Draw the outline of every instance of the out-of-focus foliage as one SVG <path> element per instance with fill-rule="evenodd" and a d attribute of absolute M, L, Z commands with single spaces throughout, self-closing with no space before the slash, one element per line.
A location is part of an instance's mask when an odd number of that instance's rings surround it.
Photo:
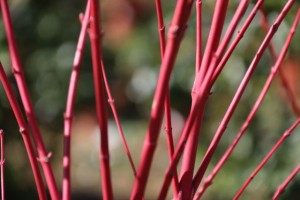
<path fill-rule="evenodd" d="M 84 11 L 86 1 L 74 0 L 63 1 L 55 0 L 48 1 L 32 0 L 11 0 L 9 3 L 18 46 L 28 85 L 36 113 L 42 129 L 47 146 L 54 154 L 53 162 L 57 177 L 57 182 L 61 182 L 61 164 L 63 116 L 72 64 L 80 28 L 79 13 Z M 153 92 L 155 88 L 160 64 L 160 57 L 154 1 L 138 0 L 117 1 L 113 0 L 101 0 L 102 24 L 104 33 L 103 46 L 104 60 L 109 81 L 122 122 L 137 163 L 149 116 Z M 208 191 L 204 199 L 230 199 L 252 171 L 275 143 L 280 136 L 293 122 L 295 118 L 280 82 L 276 80 L 246 134 L 229 160 Z M 89 125 L 95 127 L 94 116 L 94 99 L 89 41 L 87 40 L 77 93 L 75 109 L 77 119 L 74 130 L 77 139 L 74 143 L 74 190 L 99 192 L 99 177 L 92 173 L 98 173 L 97 141 L 92 151 L 84 151 L 91 146 L 88 142 L 95 141 L 93 129 Z M 233 54 L 213 89 L 213 93 L 209 99 L 204 119 L 204 124 L 199 143 L 198 165 L 243 76 L 265 35 L 260 26 L 260 18 L 259 13 Z M 189 112 L 191 87 L 193 83 L 195 64 L 195 13 L 193 13 L 176 62 L 170 85 L 170 90 L 173 113 L 175 139 L 177 139 L 182 127 L 183 120 Z M 2 88 L 0 86 L 0 126 L 6 133 L 7 184 L 11 199 L 17 199 L 16 193 L 25 195 L 26 190 L 31 190 L 33 181 L 18 133 L 18 128 Z M 297 129 L 278 151 L 249 187 L 243 199 L 268 199 L 277 187 L 299 162 L 300 148 L 299 128 Z M 218 148 L 212 164 L 216 163 L 240 128 L 256 99 L 273 63 L 271 56 L 266 51 L 240 103 Z M 285 65 L 288 70 L 287 75 L 293 86 L 300 86 L 300 71 L 299 52 L 300 30 L 298 28 Z M 161 155 L 154 164 L 154 171 L 151 177 L 147 196 L 154 198 L 158 192 L 154 189 L 160 186 L 162 174 L 168 162 L 166 151 L 166 147 L 159 147 L 157 156 Z M 112 149 L 112 159 L 113 177 L 117 179 L 121 177 L 132 182 L 125 154 L 118 155 L 122 148 L 119 142 Z M 13 85 L 15 83 L 10 68 L 10 60 L 2 20 L 0 20 L 0 58 Z M 295 15 L 297 5 L 290 13 L 279 29 L 273 40 L 276 52 L 279 53 Z M 203 50 L 208 35 L 215 1 L 203 1 Z M 264 7 L 271 24 L 286 1 L 282 0 L 266 0 Z M 115 190 L 119 190 L 120 198 L 126 199 L 131 189 L 128 182 L 113 180 Z M 175 1 L 162 1 L 166 26 L 171 22 Z M 282 199 L 295 199 L 299 193 L 299 177 L 291 185 Z M 225 30 L 236 7 L 238 0 L 230 2 L 226 21 Z M 119 141 L 116 135 L 115 126 L 112 122 L 111 141 Z M 299 88 L 295 87 L 295 93 L 300 104 Z M 160 145 L 166 145 L 163 133 Z M 90 170 L 91 174 L 85 173 Z"/>

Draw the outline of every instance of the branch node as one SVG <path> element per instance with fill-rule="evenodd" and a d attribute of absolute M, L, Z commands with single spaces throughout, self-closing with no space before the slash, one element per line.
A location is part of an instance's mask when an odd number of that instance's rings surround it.
<path fill-rule="evenodd" d="M 0 161 L 0 166 L 4 166 L 5 164 L 5 159 Z"/>
<path fill-rule="evenodd" d="M 37 159 L 39 162 L 48 163 L 49 162 L 51 157 L 52 157 L 52 152 L 49 152 L 46 156 L 42 157 L 42 156 L 37 158 Z"/>
<path fill-rule="evenodd" d="M 165 26 L 163 26 L 159 28 L 160 33 L 161 32 L 165 30 Z"/>
<path fill-rule="evenodd" d="M 12 73 L 18 75 L 23 74 L 23 71 L 22 70 L 18 68 L 12 67 Z"/>
<path fill-rule="evenodd" d="M 24 127 L 20 127 L 19 131 L 21 134 L 25 134 L 26 130 Z"/>
<path fill-rule="evenodd" d="M 169 36 L 173 38 L 177 38 L 180 34 L 181 28 L 180 29 L 179 25 L 173 25 L 171 24 L 169 28 Z"/>
<path fill-rule="evenodd" d="M 63 115 L 65 120 L 72 120 L 73 118 L 74 117 L 66 113 L 63 114 L 65 115 Z"/>
<path fill-rule="evenodd" d="M 278 71 L 277 70 L 275 66 L 272 66 L 271 69 L 271 73 L 274 74 Z"/>
<path fill-rule="evenodd" d="M 171 130 L 172 132 L 172 127 L 169 128 L 166 126 L 165 125 L 164 129 L 168 134 Z"/>
<path fill-rule="evenodd" d="M 79 19 L 80 23 L 83 23 L 84 15 L 82 12 L 79 14 Z"/>
<path fill-rule="evenodd" d="M 109 98 L 108 101 L 109 104 L 113 104 L 114 103 L 114 99 L 113 98 Z"/>

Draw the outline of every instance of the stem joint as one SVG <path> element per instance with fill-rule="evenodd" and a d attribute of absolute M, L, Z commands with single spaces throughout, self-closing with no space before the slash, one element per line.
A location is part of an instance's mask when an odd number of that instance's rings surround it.
<path fill-rule="evenodd" d="M 24 74 L 20 67 L 16 68 L 18 67 L 12 67 L 12 73 L 16 75 L 20 75 Z"/>
<path fill-rule="evenodd" d="M 50 159 L 52 156 L 52 152 L 50 152 L 45 156 L 41 156 L 37 158 L 38 161 L 42 163 L 49 163 Z"/>

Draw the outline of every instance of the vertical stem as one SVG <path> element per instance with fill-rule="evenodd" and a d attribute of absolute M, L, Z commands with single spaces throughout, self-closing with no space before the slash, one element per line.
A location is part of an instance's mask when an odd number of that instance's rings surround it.
<path fill-rule="evenodd" d="M 17 102 L 17 100 L 13 93 L 13 91 L 9 83 L 9 81 L 5 73 L 1 62 L 0 64 L 0 78 L 5 92 L 7 96 L 15 116 L 20 128 L 20 132 L 24 142 L 25 146 L 29 159 L 33 173 L 38 194 L 40 200 L 45 200 L 46 198 L 46 194 L 42 178 L 35 155 L 33 147 L 31 142 L 27 124 L 24 118 L 20 108 Z"/>
<path fill-rule="evenodd" d="M 73 67 L 70 80 L 67 101 L 66 106 L 66 110 L 64 116 L 64 144 L 63 167 L 63 171 L 62 198 L 64 200 L 68 200 L 72 197 L 70 196 L 71 192 L 71 153 L 71 135 L 72 121 L 74 109 L 74 105 L 79 75 L 81 62 L 82 60 L 84 44 L 85 41 L 90 18 L 90 1 L 88 1 L 87 4 L 84 17 L 83 19 L 80 33 L 77 46 L 73 64 Z"/>
<path fill-rule="evenodd" d="M 237 36 L 235 37 L 233 41 L 228 48 L 226 52 L 222 57 L 221 61 L 219 62 L 217 67 L 214 73 L 213 77 L 211 81 L 211 84 L 213 84 L 221 72 L 232 53 L 242 38 L 243 38 L 244 34 L 248 28 L 255 16 L 258 10 L 262 4 L 263 4 L 264 0 L 258 0 L 248 16 L 246 20 L 241 28 L 238 32 Z"/>
<path fill-rule="evenodd" d="M 109 152 L 108 129 L 107 114 L 106 110 L 105 101 L 105 94 L 104 89 L 103 76 L 101 68 L 101 56 L 102 58 L 101 46 L 100 23 L 99 4 L 98 0 L 91 0 L 91 27 L 90 34 L 92 55 L 93 69 L 94 88 L 95 92 L 96 105 L 97 117 L 100 128 L 101 137 L 100 146 L 100 157 L 101 179 L 103 191 L 103 197 L 105 200 L 109 200 L 113 199 L 113 195 L 111 179 L 111 175 L 109 161 Z"/>
<path fill-rule="evenodd" d="M 217 1 L 215 7 L 212 23 L 209 35 L 207 41 L 206 47 L 203 55 L 203 59 L 198 73 L 197 72 L 197 77 L 195 81 L 195 85 L 199 84 L 203 81 L 208 69 L 210 65 L 211 60 L 213 56 L 213 54 L 217 49 L 220 40 L 223 27 L 227 11 L 227 8 L 229 0 L 225 0 L 223 1 Z"/>
<path fill-rule="evenodd" d="M 200 135 L 199 133 L 202 126 L 204 113 L 205 109 L 204 110 L 205 106 L 203 106 L 201 110 L 198 111 L 199 113 L 196 119 L 193 123 L 192 130 L 191 128 L 190 138 L 188 138 L 186 146 L 184 151 L 182 164 L 180 182 L 181 190 L 183 199 L 190 199 L 193 195 L 194 191 L 193 190 L 192 181 L 194 169 L 194 165 L 196 157 L 197 150 L 199 137 Z M 192 142 L 191 138 L 193 138 L 195 141 Z"/>
<path fill-rule="evenodd" d="M 164 107 L 165 117 L 165 129 L 167 138 L 169 154 L 170 159 L 171 161 L 174 151 L 174 145 L 172 129 L 171 111 L 170 98 L 170 94 L 168 89 L 165 99 Z M 161 4 L 161 0 L 157 0 L 155 1 L 156 5 L 156 9 L 158 25 L 158 29 L 160 44 L 161 59 L 163 60 L 163 56 L 164 56 L 166 42 L 165 39 L 165 28 L 164 24 L 162 8 Z M 178 192 L 179 188 L 178 177 L 177 171 L 174 172 L 173 187 L 173 194 L 175 199 L 177 199 Z"/>
<path fill-rule="evenodd" d="M 252 173 L 248 178 L 241 188 L 238 192 L 233 199 L 234 200 L 238 200 L 241 195 L 250 183 L 262 168 L 272 156 L 277 150 L 287 137 L 291 135 L 291 134 L 294 130 L 299 124 L 300 122 L 300 118 L 298 118 L 295 122 L 282 136 L 269 152 L 267 155 L 255 169 Z"/>
<path fill-rule="evenodd" d="M 295 177 L 300 170 L 300 165 L 298 165 L 293 171 L 280 186 L 279 186 L 274 194 L 274 197 L 273 195 L 272 200 L 277 200 L 279 196 L 283 193 L 285 189 L 288 185 Z"/>
<path fill-rule="evenodd" d="M 60 199 L 60 197 L 55 179 L 51 165 L 49 161 L 49 157 L 50 153 L 47 153 L 40 131 L 38 127 L 38 123 L 36 118 L 25 81 L 23 70 L 21 66 L 20 58 L 19 56 L 16 42 L 13 29 L 10 15 L 8 5 L 6 0 L 0 0 L 4 24 L 7 38 L 9 47 L 10 54 L 12 62 L 13 71 L 17 84 L 18 89 L 20 94 L 23 106 L 25 110 L 29 125 L 31 129 L 33 136 L 33 140 L 37 149 L 38 154 L 39 158 L 44 174 L 47 183 L 51 198 L 54 200 Z"/>
<path fill-rule="evenodd" d="M 178 0 L 176 6 L 172 23 L 168 33 L 168 37 L 165 52 L 161 66 L 156 91 L 155 89 L 154 99 L 152 104 L 151 117 L 142 152 L 139 166 L 136 179 L 135 180 L 132 191 L 131 198 L 137 200 L 141 199 L 144 193 L 150 170 L 151 165 L 153 158 L 154 152 L 156 148 L 157 141 L 163 115 L 163 105 L 167 91 L 168 86 L 170 77 L 175 61 L 182 38 L 186 28 L 186 24 L 189 18 L 193 1 L 189 0 Z"/>
<path fill-rule="evenodd" d="M 0 169 L 1 173 L 0 171 L 1 177 L 1 200 L 5 200 L 5 189 L 4 172 L 4 167 L 5 163 L 4 154 L 4 134 L 3 130 L 0 130 L 0 152 L 1 150 L 0 157 Z"/>
<path fill-rule="evenodd" d="M 201 65 L 202 57 L 202 0 L 196 0 L 196 71 L 195 69 L 196 73 L 199 71 Z"/>
<path fill-rule="evenodd" d="M 228 124 L 244 92 L 246 87 L 248 84 L 253 73 L 256 68 L 258 63 L 267 47 L 282 21 L 292 6 L 295 0 L 289 0 L 279 15 L 270 29 L 268 33 L 258 50 L 247 71 L 240 85 L 221 122 L 206 153 L 196 174 L 193 181 L 193 185 L 197 188 L 200 183 L 207 168 L 211 160 L 217 146 L 222 136 L 225 131 Z"/>
<path fill-rule="evenodd" d="M 194 92 L 197 97 L 197 99 L 192 107 L 191 112 L 186 123 L 184 130 L 178 144 L 174 153 L 172 161 L 166 171 L 162 188 L 160 192 L 159 199 L 165 199 L 166 193 L 168 189 L 174 170 L 175 170 L 180 158 L 187 139 L 190 133 L 192 125 L 197 116 L 198 110 L 202 110 L 199 108 L 205 104 L 203 98 L 205 99 L 209 92 L 210 88 L 208 85 L 214 83 L 214 82 L 220 73 L 231 54 L 247 29 L 252 21 L 258 9 L 262 4 L 265 0 L 258 0 L 245 22 L 234 41 L 230 46 L 217 67 L 215 72 L 213 68 L 209 68 L 204 81 L 202 85 L 199 89 L 194 91 Z M 213 58 L 212 63 L 215 62 L 217 63 L 217 58 L 216 54 Z M 213 67 L 216 64 L 212 64 Z M 210 75 L 213 73 L 214 76 Z M 211 76 L 213 77 L 211 81 Z"/>
<path fill-rule="evenodd" d="M 199 71 L 196 75 L 196 77 L 193 89 L 192 97 L 192 101 L 195 101 L 195 97 L 194 91 L 198 89 L 199 87 L 203 87 L 203 80 L 207 72 L 213 69 L 207 70 L 213 57 L 213 52 L 215 52 L 219 43 L 225 19 L 228 4 L 228 0 L 223 1 L 217 1 L 215 6 L 214 15 L 212 20 L 212 24 L 206 48 L 203 56 L 203 60 L 200 67 Z M 198 115 L 196 119 L 193 123 L 193 128 L 187 141 L 186 147 L 183 154 L 181 172 L 181 178 L 180 183 L 182 187 L 182 199 L 190 199 L 192 194 L 192 181 L 197 150 L 201 126 L 202 122 L 202 118 L 204 109 L 199 111 Z"/>
<path fill-rule="evenodd" d="M 223 55 L 230 41 L 237 26 L 241 20 L 246 11 L 249 4 L 249 0 L 241 0 L 232 18 L 230 23 L 227 28 L 227 30 L 222 41 L 221 41 L 216 53 L 218 57 L 218 59 Z"/>
<path fill-rule="evenodd" d="M 190 134 L 191 134 L 191 130 L 195 127 L 195 122 L 200 113 L 204 112 L 205 105 L 209 95 L 210 87 L 209 82 L 214 70 L 213 68 L 209 68 L 209 69 L 205 78 L 203 82 L 203 86 L 197 90 L 193 90 L 193 96 L 195 100 L 193 101 L 192 102 L 191 110 L 187 120 L 183 131 L 178 144 L 175 151 L 171 162 L 166 171 L 163 183 L 163 185 L 160 192 L 159 197 L 160 200 L 165 199 L 171 179 L 181 156 Z M 216 56 L 213 56 L 212 61 L 212 66 L 215 66 L 217 58 Z"/>
<path fill-rule="evenodd" d="M 161 0 L 155 0 L 155 4 L 157 17 L 158 27 L 159 34 L 160 48 L 161 57 L 162 59 L 164 54 L 166 41 L 165 38 L 165 27 L 163 17 L 162 7 L 161 4 Z"/>
<path fill-rule="evenodd" d="M 171 118 L 171 114 L 170 97 L 169 93 L 167 93 L 165 101 L 165 118 L 166 120 L 165 129 L 167 137 L 170 162 L 171 162 L 173 154 L 174 154 L 174 146 L 173 135 Z M 173 192 L 175 200 L 177 197 L 178 199 L 179 185 L 177 169 L 174 173 L 173 182 Z"/>
<path fill-rule="evenodd" d="M 187 121 L 181 136 L 174 153 L 172 159 L 172 160 L 167 169 L 165 173 L 163 184 L 160 191 L 158 199 L 160 200 L 164 200 L 166 197 L 170 183 L 172 179 L 173 175 L 173 173 L 176 169 L 176 167 L 182 154 L 188 138 L 192 128 L 193 123 L 197 117 L 198 111 L 202 112 L 203 109 L 204 111 L 205 103 L 206 103 L 205 99 L 199 99 L 199 100 L 194 103 L 196 104 L 192 104 L 192 106 L 191 111 L 192 111 L 188 117 Z M 206 95 L 199 95 L 200 97 Z"/>

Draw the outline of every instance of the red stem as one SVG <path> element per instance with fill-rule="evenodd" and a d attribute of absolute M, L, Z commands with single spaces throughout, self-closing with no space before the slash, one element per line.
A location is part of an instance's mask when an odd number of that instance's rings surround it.
<path fill-rule="evenodd" d="M 167 137 L 168 146 L 170 161 L 171 162 L 173 154 L 174 154 L 174 144 L 172 130 L 171 115 L 170 102 L 170 98 L 169 93 L 168 93 L 165 100 L 165 118 L 166 120 L 165 129 Z M 177 169 L 174 173 L 173 180 L 173 190 L 174 198 L 177 199 L 178 197 L 179 187 L 179 183 Z"/>
<path fill-rule="evenodd" d="M 82 24 L 80 33 L 77 46 L 73 64 L 73 67 L 70 80 L 67 101 L 66 106 L 66 110 L 64 116 L 64 145 L 63 172 L 62 199 L 64 200 L 68 200 L 72 197 L 70 195 L 71 193 L 71 171 L 70 167 L 71 163 L 71 135 L 72 121 L 74 110 L 74 106 L 76 91 L 77 86 L 79 77 L 80 67 L 82 60 L 84 44 L 86 39 L 86 34 L 90 19 L 90 1 L 88 1 L 87 4 L 84 17 L 82 21 Z"/>
<path fill-rule="evenodd" d="M 236 10 L 234 15 L 231 20 L 230 24 L 228 25 L 227 30 L 217 50 L 216 54 L 218 57 L 218 59 L 223 55 L 230 41 L 237 26 L 241 20 L 246 11 L 249 4 L 249 0 L 241 0 Z"/>
<path fill-rule="evenodd" d="M 228 2 L 230 1 L 226 0 L 224 1 L 217 1 L 216 4 L 213 17 L 212 24 L 210 31 L 205 49 L 205 50 L 199 71 L 196 78 L 194 85 L 198 85 L 203 82 L 204 78 L 205 77 L 211 62 L 213 55 L 217 49 L 220 40 L 223 27 L 227 11 Z"/>
<path fill-rule="evenodd" d="M 155 0 L 155 4 L 157 17 L 158 24 L 159 36 L 160 44 L 160 48 L 161 58 L 163 58 L 163 53 L 164 55 L 166 41 L 165 38 L 165 27 L 163 17 L 162 7 L 161 4 L 161 0 Z"/>
<path fill-rule="evenodd" d="M 252 75 L 257 66 L 258 63 L 271 40 L 282 21 L 292 6 L 295 0 L 289 0 L 273 24 L 265 38 L 257 52 L 244 77 L 240 85 L 221 122 L 208 149 L 194 178 L 193 184 L 196 189 L 199 185 L 208 166 L 211 160 L 217 146 L 222 136 L 225 131 L 228 124 L 244 92 L 246 87 L 249 82 Z"/>
<path fill-rule="evenodd" d="M 49 161 L 49 156 L 52 153 L 47 153 L 41 134 L 39 129 L 38 124 L 30 98 L 28 90 L 26 84 L 22 67 L 21 68 L 21 63 L 18 51 L 15 37 L 13 29 L 10 15 L 8 5 L 6 0 L 1 0 L 1 6 L 4 23 L 10 54 L 12 62 L 12 68 L 17 84 L 18 89 L 20 94 L 22 103 L 25 110 L 25 113 L 30 127 L 33 137 L 32 137 L 38 153 L 40 163 L 42 167 L 51 198 L 54 200 L 60 199 L 60 197 L 55 179 L 51 165 Z"/>
<path fill-rule="evenodd" d="M 108 102 L 110 105 L 118 130 L 124 147 L 128 158 L 132 169 L 135 177 L 136 175 L 136 169 L 130 152 L 129 148 L 127 144 L 123 130 L 118 116 L 116 108 L 114 103 L 114 99 L 111 93 L 109 85 L 107 79 L 105 69 L 103 62 L 103 60 L 101 57 L 101 65 L 103 77 L 104 82 L 106 90 L 108 97 Z"/>
<path fill-rule="evenodd" d="M 0 65 L 0 78 L 5 92 L 7 96 L 15 116 L 20 128 L 20 132 L 22 136 L 25 146 L 30 162 L 34 177 L 36 186 L 38 193 L 39 199 L 42 200 L 46 199 L 46 194 L 42 178 L 35 155 L 33 147 L 30 138 L 29 131 L 27 125 L 20 108 L 17 102 L 16 98 L 13 93 L 13 91 L 9 83 L 9 81 L 5 73 L 1 62 Z"/>
<path fill-rule="evenodd" d="M 160 192 L 159 196 L 159 200 L 162 200 L 166 198 L 167 193 L 171 180 L 173 176 L 173 173 L 176 169 L 176 167 L 183 152 L 185 145 L 190 134 L 192 129 L 194 128 L 195 122 L 197 119 L 199 115 L 197 114 L 205 112 L 204 111 L 205 106 L 209 93 L 209 76 L 207 76 L 203 83 L 203 86 L 200 91 L 195 91 L 195 95 L 197 95 L 197 101 L 194 101 L 191 108 L 191 111 L 186 122 L 186 124 L 183 131 L 178 144 L 175 151 L 171 162 L 168 167 L 164 178 L 163 185 Z M 211 67 L 208 72 L 208 75 L 212 75 L 213 71 Z M 214 55 L 213 57 L 212 62 L 215 66 L 216 58 Z"/>
<path fill-rule="evenodd" d="M 267 155 L 252 173 L 248 178 L 245 183 L 244 183 L 242 187 L 238 192 L 233 199 L 234 200 L 240 199 L 239 198 L 243 192 L 249 184 L 254 178 L 257 174 L 267 162 L 285 140 L 287 137 L 291 135 L 291 134 L 294 130 L 299 124 L 300 122 L 300 118 L 298 118 L 295 122 L 282 136 L 269 152 Z"/>
<path fill-rule="evenodd" d="M 0 158 L 0 169 L 1 173 L 0 171 L 1 177 L 1 200 L 5 200 L 5 190 L 4 173 L 4 167 L 5 163 L 4 154 L 4 134 L 3 130 L 0 130 L 0 149 L 1 153 Z"/>
<path fill-rule="evenodd" d="M 202 57 L 202 0 L 196 0 L 196 74 L 199 70 L 201 65 Z"/>
<path fill-rule="evenodd" d="M 199 113 L 196 119 L 193 124 L 190 135 L 193 136 L 196 141 L 195 140 L 192 144 L 190 137 L 187 141 L 184 152 L 183 157 L 186 156 L 186 159 L 182 161 L 182 165 L 180 181 L 181 188 L 182 194 L 181 196 L 184 197 L 181 199 L 190 199 L 193 195 L 192 181 L 194 169 L 194 165 L 196 157 L 197 150 L 198 144 L 199 130 L 201 129 L 203 120 L 204 112 L 204 107 L 203 105 L 203 109 L 198 111 L 200 112 Z M 183 167 L 187 168 L 187 170 L 183 172 Z M 188 169 L 189 166 L 192 169 Z M 187 156 L 190 154 L 190 157 Z"/>
<path fill-rule="evenodd" d="M 279 68 L 279 75 L 281 82 L 282 85 L 287 95 L 288 99 L 289 100 L 293 111 L 296 116 L 300 116 L 300 108 L 295 97 L 289 84 L 286 76 L 282 68 Z M 266 15 L 263 9 L 261 7 L 260 11 L 262 15 L 261 25 L 264 31 L 267 33 L 269 29 L 269 26 Z M 274 61 L 277 59 L 277 55 L 276 55 L 274 47 L 272 43 L 269 45 L 269 49 L 272 57 Z"/>
<path fill-rule="evenodd" d="M 209 92 L 210 87 L 208 83 L 216 65 L 218 59 L 218 55 L 225 49 L 234 30 L 239 20 L 241 20 L 237 18 L 242 15 L 247 6 L 247 2 L 243 1 L 242 1 L 225 35 L 225 40 L 223 40 L 221 45 L 218 49 L 216 53 L 213 53 L 209 67 L 207 72 L 205 75 L 205 80 L 201 85 L 201 79 L 203 75 L 201 72 L 197 74 L 193 90 L 192 98 L 194 95 L 194 99 L 198 99 L 194 101 L 200 101 L 196 104 L 200 105 L 202 100 L 199 99 L 205 99 L 206 99 Z M 195 138 L 198 137 L 200 128 L 201 128 L 201 123 L 196 123 L 201 120 L 200 113 L 200 111 L 196 120 L 192 118 L 188 121 L 192 122 L 196 122 L 193 126 L 192 132 L 194 136 L 190 139 L 191 143 L 195 143 L 191 145 L 186 145 L 189 146 L 194 146 L 194 148 L 189 148 L 193 151 L 196 152 L 197 146 L 197 141 L 199 141 Z M 216 34 L 217 42 L 218 40 L 219 41 L 221 35 L 219 34 L 222 32 L 222 28 L 224 21 L 222 22 L 221 20 L 221 24 L 217 25 L 218 30 L 216 32 L 215 30 Z M 192 157 L 188 156 L 192 153 L 187 151 L 186 156 L 188 160 Z M 226 18 L 225 17 L 226 12 L 222 12 L 224 13 L 219 16 L 222 19 Z M 214 43 L 214 48 L 216 48 L 218 43 Z M 195 107 L 193 112 L 197 112 L 195 111 L 199 109 Z M 187 134 L 181 134 L 185 137 L 187 137 Z M 190 127 L 185 130 L 190 131 Z M 212 42 L 216 42 L 216 41 L 212 41 Z M 193 114 L 189 115 L 193 116 Z M 203 112 L 204 110 L 201 109 Z M 201 96 L 204 95 L 204 97 Z M 189 180 L 186 181 L 189 182 Z M 216 50 L 211 50 L 214 51 Z M 188 126 L 190 125 L 185 125 Z M 184 138 L 183 141 L 185 140 Z M 191 172 L 193 171 L 192 169 Z M 187 184 L 182 184 L 185 185 Z"/>
<path fill-rule="evenodd" d="M 191 112 L 189 116 L 183 132 L 175 151 L 172 161 L 167 169 L 164 180 L 163 185 L 160 192 L 159 199 L 165 199 L 168 189 L 172 176 L 173 172 L 174 172 L 179 161 L 180 157 L 182 153 L 191 129 L 193 122 L 196 120 L 198 111 L 202 111 L 205 103 L 205 99 L 206 99 L 209 92 L 210 87 L 207 86 L 210 84 L 211 78 L 211 74 L 215 72 L 213 68 L 209 68 L 209 69 L 202 85 L 202 87 L 194 91 L 195 95 L 198 100 L 193 102 Z M 254 8 L 251 12 L 249 16 L 238 35 L 237 39 L 233 43 L 227 52 L 227 60 L 230 55 L 240 39 L 241 39 L 244 33 L 254 17 L 258 7 L 264 2 L 261 0 L 257 2 Z M 217 62 L 217 57 L 213 56 L 211 63 Z M 219 67 L 218 75 L 223 67 Z M 223 59 L 223 66 L 225 63 Z M 212 64 L 213 67 L 216 64 Z M 216 77 L 213 78 L 216 79 Z"/>
<path fill-rule="evenodd" d="M 171 160 L 174 153 L 174 145 L 172 129 L 171 110 L 170 100 L 170 96 L 169 91 L 168 91 L 165 98 L 164 108 L 165 116 L 165 128 L 167 139 L 169 154 L 170 160 Z M 161 59 L 163 59 L 164 54 L 165 50 L 166 41 L 165 40 L 165 28 L 164 24 L 162 8 L 160 0 L 155 1 L 156 5 L 156 9 L 158 25 L 158 29 L 160 44 Z M 177 199 L 178 198 L 179 184 L 177 171 L 174 172 L 173 187 L 173 194 L 175 199 Z"/>
<path fill-rule="evenodd" d="M 11 59 L 12 60 L 13 70 L 17 83 L 18 88 L 20 93 L 22 102 L 25 110 L 28 121 L 32 131 L 34 141 L 39 155 L 39 159 L 42 166 L 51 197 L 53 199 L 60 199 L 57 186 L 49 160 L 49 153 L 47 153 L 39 130 L 38 125 L 33 109 L 32 105 L 26 85 L 24 76 L 20 62 L 20 59 L 18 54 L 16 42 L 12 26 L 11 20 L 7 3 L 5 0 L 1 0 L 1 6 L 3 15 L 4 23 L 8 41 Z"/>
<path fill-rule="evenodd" d="M 195 101 L 195 90 L 197 90 L 204 85 L 202 83 L 202 79 L 210 73 L 214 69 L 207 69 L 209 66 L 213 56 L 213 52 L 215 52 L 219 43 L 225 19 L 228 4 L 228 0 L 222 1 L 217 1 L 215 7 L 214 15 L 212 20 L 212 24 L 203 58 L 200 69 L 196 76 L 192 94 L 192 101 Z M 204 110 L 203 108 L 198 114 L 196 119 L 193 123 L 190 135 L 187 141 L 186 147 L 183 154 L 181 172 L 181 178 L 180 182 L 182 186 L 182 199 L 190 199 L 192 194 L 192 181 L 197 150 L 201 126 L 202 122 L 202 118 Z"/>
<path fill-rule="evenodd" d="M 280 186 L 279 186 L 274 194 L 274 197 L 273 195 L 272 200 L 277 200 L 282 193 L 283 193 L 285 189 L 288 185 L 295 177 L 300 170 L 300 165 L 298 165 L 293 171 Z"/>
<path fill-rule="evenodd" d="M 159 200 L 163 200 L 167 198 L 166 197 L 170 183 L 172 179 L 173 175 L 173 173 L 176 169 L 176 167 L 183 152 L 184 148 L 185 145 L 190 132 L 191 131 L 186 129 L 188 128 L 186 125 L 182 134 L 176 148 L 172 158 L 172 160 L 167 169 L 165 175 L 162 187 L 158 198 Z M 194 116 L 190 115 L 187 120 L 187 122 L 188 124 L 191 120 L 191 118 L 195 118 L 197 116 Z M 195 112 L 191 114 L 196 114 Z M 200 109 L 199 109 L 200 111 L 202 110 Z M 203 108 L 204 110 L 204 105 Z"/>
<path fill-rule="evenodd" d="M 243 37 L 246 31 L 254 18 L 260 6 L 263 4 L 264 0 L 258 0 L 257 2 L 251 11 L 245 22 L 240 30 L 239 30 L 237 35 L 229 47 L 219 63 L 214 73 L 211 83 L 212 84 L 214 83 L 224 67 L 226 63 L 230 57 L 232 53 L 235 49 L 238 44 Z"/>
<path fill-rule="evenodd" d="M 132 190 L 131 199 L 141 199 L 144 193 L 149 174 L 152 161 L 157 142 L 158 136 L 160 129 L 162 121 L 163 113 L 163 105 L 166 95 L 170 77 L 175 61 L 182 38 L 185 31 L 187 22 L 190 15 L 193 1 L 187 0 L 178 0 L 176 6 L 173 19 L 171 26 L 169 30 L 168 37 L 166 45 L 165 52 L 162 62 L 158 79 L 157 87 L 155 91 L 153 103 L 152 102 L 151 118 L 146 136 L 144 143 L 137 175 Z"/>
<path fill-rule="evenodd" d="M 100 128 L 101 139 L 100 144 L 100 157 L 101 179 L 103 191 L 103 199 L 108 200 L 113 199 L 112 185 L 111 180 L 111 175 L 109 161 L 109 152 L 108 129 L 107 114 L 106 110 L 105 101 L 105 95 L 103 78 L 103 74 L 101 68 L 101 61 L 102 53 L 101 48 L 100 21 L 99 19 L 100 15 L 99 8 L 99 4 L 98 0 L 91 0 L 91 26 L 90 35 L 92 55 L 93 67 L 94 88 L 95 92 L 96 105 L 97 117 Z"/>
<path fill-rule="evenodd" d="M 211 185 L 213 180 L 217 174 L 221 169 L 229 157 L 239 141 L 243 135 L 246 131 L 249 125 L 253 119 L 267 92 L 271 85 L 272 81 L 277 73 L 286 54 L 289 46 L 294 35 L 298 22 L 298 17 L 296 17 L 295 23 L 291 26 L 290 32 L 287 38 L 280 54 L 271 70 L 271 71 L 261 92 L 254 105 L 245 121 L 234 140 L 233 141 L 220 160 L 206 179 L 203 185 L 195 196 L 194 200 L 200 199 L 207 188 Z"/>

